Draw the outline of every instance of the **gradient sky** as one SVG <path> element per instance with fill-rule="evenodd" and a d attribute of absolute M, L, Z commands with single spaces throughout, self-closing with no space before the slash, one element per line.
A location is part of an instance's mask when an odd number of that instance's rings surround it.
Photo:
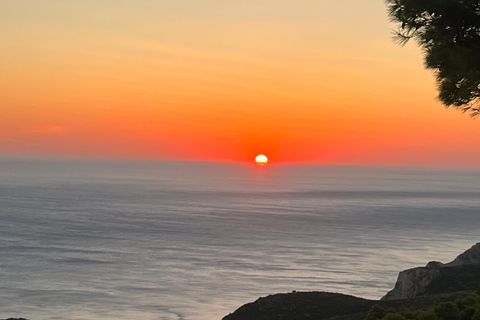
<path fill-rule="evenodd" d="M 200 0 L 76 0 L 0 0 L 0 157 L 58 157 L 168 159 L 231 161 L 251 161 L 257 153 L 266 153 L 274 162 L 295 162 L 340 164 L 445 166 L 478 167 L 480 156 L 480 123 L 453 109 L 446 109 L 438 102 L 433 72 L 424 70 L 421 51 L 413 42 L 402 48 L 394 43 L 383 0 L 246 0 L 240 1 Z"/>

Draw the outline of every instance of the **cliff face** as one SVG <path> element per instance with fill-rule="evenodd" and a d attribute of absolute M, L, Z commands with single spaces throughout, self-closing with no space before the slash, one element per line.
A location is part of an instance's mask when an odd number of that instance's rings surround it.
<path fill-rule="evenodd" d="M 409 269 L 404 271 L 400 272 L 396 283 L 394 289 L 387 293 L 381 300 L 388 300 L 405 299 L 414 297 L 423 294 L 426 288 L 431 282 L 434 278 L 438 276 L 440 267 L 443 266 L 439 263 L 434 263 L 430 262 L 426 267 L 421 267 Z"/>
<path fill-rule="evenodd" d="M 395 287 L 382 298 L 382 300 L 390 300 L 414 298 L 423 294 L 427 293 L 429 285 L 443 272 L 445 268 L 472 265 L 480 263 L 480 243 L 478 243 L 457 257 L 456 259 L 449 263 L 445 264 L 438 262 L 431 262 L 426 265 L 428 266 L 410 269 L 400 272 Z"/>
<path fill-rule="evenodd" d="M 447 266 L 459 266 L 475 264 L 480 263 L 480 243 L 475 244 L 473 247 L 461 254 L 454 260 L 446 265 Z"/>

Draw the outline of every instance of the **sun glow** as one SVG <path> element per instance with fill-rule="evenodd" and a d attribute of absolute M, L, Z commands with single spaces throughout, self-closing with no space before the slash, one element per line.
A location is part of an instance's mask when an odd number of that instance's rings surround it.
<path fill-rule="evenodd" d="M 255 159 L 255 162 L 258 164 L 266 164 L 268 162 L 268 158 L 264 155 L 260 154 L 262 155 L 257 155 Z"/>

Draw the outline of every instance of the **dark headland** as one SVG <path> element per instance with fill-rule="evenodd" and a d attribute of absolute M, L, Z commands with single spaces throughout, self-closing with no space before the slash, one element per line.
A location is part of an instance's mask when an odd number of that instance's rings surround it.
<path fill-rule="evenodd" d="M 430 262 L 424 267 L 413 268 L 400 272 L 395 287 L 380 300 L 369 300 L 343 294 L 320 292 L 296 292 L 270 295 L 244 305 L 232 313 L 224 317 L 223 320 L 320 320 L 324 319 L 339 320 L 362 320 L 368 318 L 368 320 L 383 319 L 391 320 L 418 319 L 426 320 L 447 319 L 442 316 L 433 316 L 435 312 L 428 313 L 429 308 L 433 309 L 454 302 L 458 304 L 465 299 L 469 301 L 471 297 L 465 298 L 473 292 L 480 290 L 480 242 L 461 254 L 450 263 Z M 478 298 L 477 315 L 472 310 L 470 316 L 466 315 L 458 318 L 454 316 L 448 319 L 457 320 L 480 320 L 480 292 Z M 401 309 L 406 315 L 395 312 Z M 464 310 L 457 306 L 459 314 Z"/>

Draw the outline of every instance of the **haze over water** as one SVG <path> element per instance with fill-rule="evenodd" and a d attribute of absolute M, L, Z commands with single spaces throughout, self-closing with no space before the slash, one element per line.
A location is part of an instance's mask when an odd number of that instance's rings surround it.
<path fill-rule="evenodd" d="M 176 319 L 201 320 L 220 319 L 243 304 L 269 294 L 293 291 L 331 291 L 378 299 L 393 287 L 399 271 L 435 260 L 447 262 L 479 241 L 478 213 L 480 208 L 480 171 L 298 165 L 269 165 L 181 162 L 125 162 L 0 160 L 0 318 L 15 316 L 36 319 Z"/>

